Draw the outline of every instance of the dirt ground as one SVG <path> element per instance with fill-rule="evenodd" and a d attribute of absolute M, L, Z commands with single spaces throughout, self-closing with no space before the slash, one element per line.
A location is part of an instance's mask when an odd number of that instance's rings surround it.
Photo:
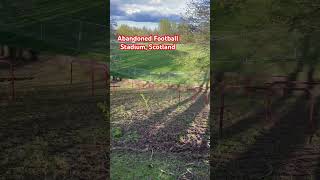
<path fill-rule="evenodd" d="M 111 89 L 111 125 L 112 135 L 111 148 L 113 152 L 121 151 L 125 150 L 143 153 L 161 153 L 162 157 L 175 155 L 173 156 L 182 157 L 190 162 L 194 162 L 199 160 L 208 161 L 209 151 L 209 131 L 208 127 L 209 113 L 209 105 L 206 98 L 208 92 L 204 89 L 199 91 L 189 91 L 185 90 L 180 92 L 180 99 L 179 92 L 176 88 L 166 88 L 166 86 L 155 88 L 147 86 L 131 86 L 131 81 L 117 83 L 112 85 L 121 87 Z"/>
<path fill-rule="evenodd" d="M 66 63 L 66 57 L 58 56 L 41 57 L 40 61 L 15 68 L 16 77 L 34 77 L 30 80 L 16 81 L 16 101 L 9 101 L 7 97 L 8 93 L 8 82 L 1 83 L 0 136 L 0 179 L 95 179 L 105 179 L 108 175 L 107 163 L 108 163 L 108 131 L 106 127 L 107 122 L 98 104 L 103 103 L 106 99 L 106 90 L 103 79 L 103 73 L 97 72 L 95 86 L 95 96 L 91 96 L 90 72 L 87 67 L 79 66 L 74 66 L 74 79 L 73 85 L 68 84 L 70 76 L 69 72 L 70 68 L 69 63 Z M 2 69 L 0 75 L 6 77 L 6 71 Z"/>

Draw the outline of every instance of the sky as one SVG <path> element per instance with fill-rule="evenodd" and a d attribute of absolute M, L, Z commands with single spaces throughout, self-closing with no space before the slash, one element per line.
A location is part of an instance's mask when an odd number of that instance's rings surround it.
<path fill-rule="evenodd" d="M 111 0 L 111 6 L 110 13 L 111 11 L 111 16 L 116 22 L 118 26 L 122 24 L 126 24 L 130 26 L 141 27 L 145 26 L 152 29 L 156 28 L 160 19 L 166 18 L 172 21 L 179 22 L 182 14 L 184 13 L 187 5 L 187 0 Z"/>

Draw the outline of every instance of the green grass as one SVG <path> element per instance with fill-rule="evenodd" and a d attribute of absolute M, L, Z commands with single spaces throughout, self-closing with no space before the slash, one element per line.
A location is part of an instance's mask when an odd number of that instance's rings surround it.
<path fill-rule="evenodd" d="M 198 164 L 193 163 L 189 163 L 185 160 L 173 156 L 163 155 L 159 155 L 148 153 L 117 152 L 112 152 L 111 159 L 111 180 L 138 179 L 145 180 L 150 179 L 173 180 L 184 177 L 191 177 L 201 179 L 209 179 L 209 173 L 208 166 L 205 166 L 206 162 L 198 162 Z"/>
<path fill-rule="evenodd" d="M 182 83 L 197 84 L 202 82 L 204 78 L 199 75 L 200 73 L 194 69 L 187 66 L 188 57 L 190 57 L 198 53 L 199 49 L 194 45 L 187 44 L 189 45 L 177 44 L 177 50 L 173 51 L 125 51 L 119 50 L 115 46 L 111 53 L 113 55 L 111 59 L 116 60 L 111 65 L 111 73 L 115 75 L 120 75 L 125 78 L 146 80 L 149 81 L 173 83 Z"/>

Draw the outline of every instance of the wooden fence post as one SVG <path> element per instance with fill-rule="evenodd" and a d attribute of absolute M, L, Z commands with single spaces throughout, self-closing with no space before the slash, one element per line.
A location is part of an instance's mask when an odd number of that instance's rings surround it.
<path fill-rule="evenodd" d="M 70 65 L 70 84 L 74 83 L 73 82 L 73 64 L 71 60 Z"/>
<path fill-rule="evenodd" d="M 94 95 L 94 78 L 95 80 L 94 75 L 94 66 L 92 61 L 91 64 L 91 78 L 92 84 L 91 82 L 92 85 L 91 90 L 92 92 L 91 93 L 93 97 Z"/>
<path fill-rule="evenodd" d="M 179 103 L 180 105 L 181 100 L 181 96 L 180 87 L 180 83 L 177 88 L 178 88 L 178 93 Z"/>
<path fill-rule="evenodd" d="M 224 112 L 225 104 L 224 100 L 225 96 L 225 91 L 224 93 L 225 89 L 224 84 L 222 84 L 221 94 L 220 105 L 220 111 L 219 120 L 220 118 L 219 123 L 219 137 L 222 138 L 223 132 L 223 126 Z"/>
<path fill-rule="evenodd" d="M 310 132 L 311 135 L 309 139 L 309 143 L 313 142 L 312 141 L 312 137 L 315 130 L 315 124 L 313 115 L 314 113 L 314 98 L 312 94 L 310 93 L 310 104 L 309 119 L 309 124 L 311 131 L 310 130 L 311 134 Z"/>
<path fill-rule="evenodd" d="M 12 99 L 14 102 L 15 98 L 15 82 L 14 71 L 14 67 L 12 63 L 10 63 L 10 68 L 11 74 L 10 72 L 11 76 L 11 93 Z"/>

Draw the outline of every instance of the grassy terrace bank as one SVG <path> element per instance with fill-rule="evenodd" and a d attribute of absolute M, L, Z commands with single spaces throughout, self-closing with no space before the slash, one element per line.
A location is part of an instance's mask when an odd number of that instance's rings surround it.
<path fill-rule="evenodd" d="M 200 49 L 194 45 L 190 44 L 177 44 L 177 50 L 170 51 L 166 50 L 138 51 L 126 50 L 128 51 L 119 50 L 118 44 L 114 44 L 111 52 L 113 60 L 111 64 L 111 73 L 115 75 L 119 75 L 126 78 L 135 79 L 139 79 L 149 81 L 169 83 L 197 84 L 203 83 L 204 75 L 195 70 L 195 68 L 188 66 L 188 61 L 193 58 L 202 58 L 206 56 L 204 51 L 203 53 Z"/>

